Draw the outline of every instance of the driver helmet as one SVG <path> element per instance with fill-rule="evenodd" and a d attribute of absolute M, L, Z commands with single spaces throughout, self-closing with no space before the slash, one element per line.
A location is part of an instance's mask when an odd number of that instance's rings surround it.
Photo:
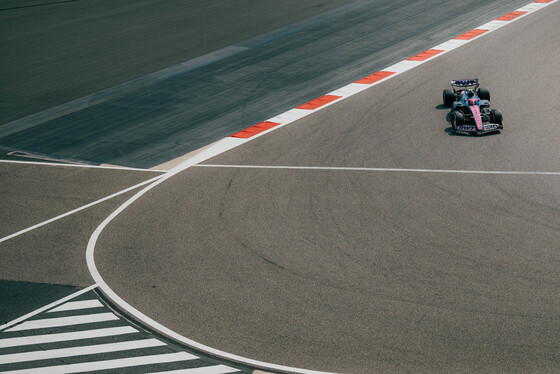
<path fill-rule="evenodd" d="M 467 92 L 467 100 L 468 104 L 472 106 L 474 105 L 478 105 L 479 101 L 475 96 L 474 90 L 472 89 L 468 89 Z"/>

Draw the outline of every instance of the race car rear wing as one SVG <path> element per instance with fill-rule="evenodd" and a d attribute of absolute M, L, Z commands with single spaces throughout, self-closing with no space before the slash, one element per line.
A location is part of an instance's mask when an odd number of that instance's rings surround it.
<path fill-rule="evenodd" d="M 472 88 L 475 90 L 478 89 L 479 85 L 479 80 L 477 79 L 464 79 L 462 80 L 453 80 L 451 81 L 451 85 L 455 92 L 463 90 L 463 89 Z"/>
<path fill-rule="evenodd" d="M 469 86 L 478 84 L 478 79 L 470 79 L 468 80 L 452 80 L 451 83 L 452 85 L 466 87 L 464 86 Z"/>

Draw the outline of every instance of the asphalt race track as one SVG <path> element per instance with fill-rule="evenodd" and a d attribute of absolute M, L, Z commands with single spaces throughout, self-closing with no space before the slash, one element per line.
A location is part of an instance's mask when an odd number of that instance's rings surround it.
<path fill-rule="evenodd" d="M 155 167 L 288 110 L 357 79 L 429 48 L 524 4 L 526 0 L 483 2 L 465 1 L 458 5 L 448 2 L 427 3 L 421 0 L 392 2 L 363 0 L 318 0 L 302 2 L 287 0 L 267 2 L 247 0 L 225 7 L 216 2 L 125 2 L 116 7 L 104 1 L 98 4 L 82 2 L 5 11 L 6 36 L 2 44 L 7 51 L 0 78 L 8 82 L 0 90 L 0 99 L 6 108 L 0 117 L 15 120 L 4 124 L 0 132 L 0 147 L 67 160 L 145 168 Z M 29 22 L 36 22 L 40 27 L 24 27 Z M 17 29 L 16 38 L 10 32 Z M 32 115 L 18 119 L 24 113 Z"/>
<path fill-rule="evenodd" d="M 109 223 L 96 244 L 95 265 L 108 285 L 133 307 L 179 334 L 216 349 L 257 360 L 304 369 L 343 373 L 413 372 L 560 372 L 560 229 L 559 91 L 560 7 L 557 3 L 367 90 L 180 173 L 149 191 Z M 2 193 L 12 199 L 2 205 L 3 236 L 158 175 L 156 171 L 94 169 L 49 169 L 36 165 L 2 164 Z M 130 192 L 64 220 L 1 244 L 10 261 L 1 261 L 2 280 L 50 283 L 85 287 L 92 281 L 81 258 L 88 238 L 102 220 L 134 193 Z M 491 88 L 492 106 L 504 112 L 504 129 L 500 134 L 483 136 L 456 136 L 449 122 L 449 109 L 441 106 L 441 92 L 452 79 L 475 77 Z M 506 1 L 494 9 L 499 15 L 510 11 Z M 327 93 L 310 90 L 305 95 Z M 427 40 L 427 49 L 438 42 Z M 39 179 L 45 186 L 32 184 Z"/>
<path fill-rule="evenodd" d="M 87 1 L 73 0 L 44 1 L 36 0 L 3 0 L 0 5 L 3 33 L 0 42 L 2 49 L 2 85 L 0 92 L 2 103 L 2 124 L 91 94 L 195 58 L 300 21 L 348 3 L 350 0 L 310 0 L 303 3 L 293 0 L 263 2 L 250 0 L 227 4 L 217 0 L 208 0 L 203 3 L 195 1 L 161 1 L 143 0 L 114 2 L 106 0 Z"/>
<path fill-rule="evenodd" d="M 558 228 L 560 193 L 559 176 L 320 170 L 269 169 L 265 166 L 301 166 L 546 172 L 560 170 L 558 108 L 555 103 L 560 40 L 557 32 L 560 9 L 556 4 L 547 11 L 533 15 L 353 97 L 206 162 L 217 165 L 262 165 L 262 169 L 194 167 L 152 190 L 116 218 L 103 233 L 97 248 L 97 263 L 108 284 L 126 300 L 151 317 L 187 337 L 230 353 L 286 365 L 333 372 L 372 373 L 383 371 L 466 372 L 560 371 L 558 270 L 560 234 Z M 481 137 L 455 136 L 446 119 L 448 111 L 440 105 L 442 89 L 455 77 L 477 77 L 491 88 L 493 105 L 505 113 L 505 129 L 501 134 Z"/>

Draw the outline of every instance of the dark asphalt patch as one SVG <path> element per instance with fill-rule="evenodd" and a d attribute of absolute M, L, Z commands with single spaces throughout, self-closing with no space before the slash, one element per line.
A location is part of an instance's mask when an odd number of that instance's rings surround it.
<path fill-rule="evenodd" d="M 55 301 L 67 296 L 81 289 L 73 286 L 58 285 L 39 283 L 0 280 L 0 326 L 13 320 L 36 310 Z"/>

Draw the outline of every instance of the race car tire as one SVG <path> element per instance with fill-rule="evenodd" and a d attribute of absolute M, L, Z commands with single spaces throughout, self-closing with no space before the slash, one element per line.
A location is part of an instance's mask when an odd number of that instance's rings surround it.
<path fill-rule="evenodd" d="M 452 106 L 454 101 L 455 101 L 455 93 L 450 89 L 444 89 L 443 92 L 443 103 L 445 106 L 450 107 Z"/>
<path fill-rule="evenodd" d="M 464 125 L 464 114 L 458 111 L 454 111 L 453 110 L 451 119 L 454 129 L 457 129 L 457 127 Z"/>
<path fill-rule="evenodd" d="M 499 124 L 502 129 L 503 127 L 503 117 L 501 111 L 497 109 L 492 109 L 491 112 L 491 119 L 493 123 L 495 123 Z"/>
<path fill-rule="evenodd" d="M 490 100 L 490 92 L 488 88 L 486 87 L 479 87 L 478 91 L 478 95 L 481 100 Z"/>

